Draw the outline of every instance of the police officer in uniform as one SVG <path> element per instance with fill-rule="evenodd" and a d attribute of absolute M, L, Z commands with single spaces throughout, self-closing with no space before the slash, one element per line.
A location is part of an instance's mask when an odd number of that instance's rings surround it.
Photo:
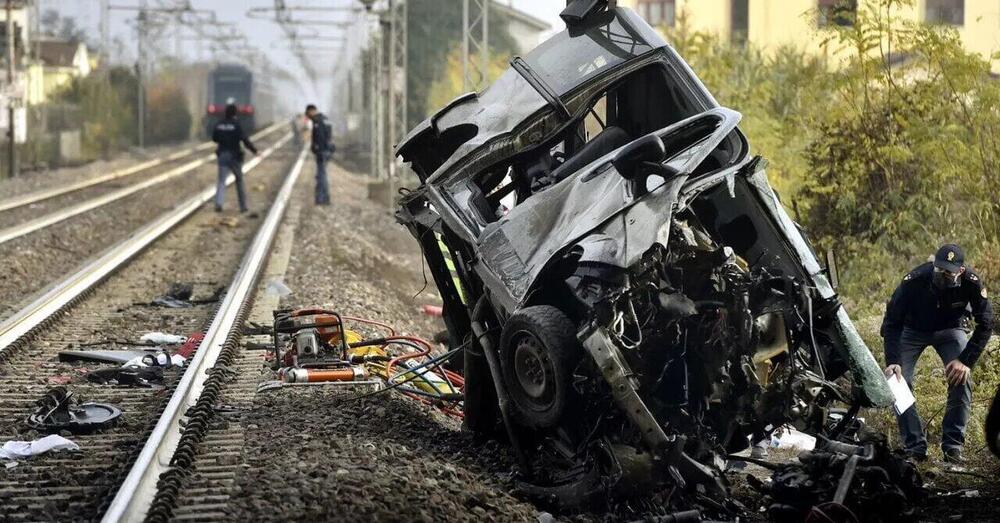
<path fill-rule="evenodd" d="M 228 104 L 225 108 L 225 117 L 216 124 L 213 130 L 212 141 L 218 144 L 216 150 L 218 166 L 218 175 L 215 199 L 215 209 L 218 213 L 222 211 L 226 186 L 225 181 L 230 171 L 234 174 L 240 212 L 247 212 L 247 206 L 242 167 L 244 155 L 241 143 L 256 155 L 258 151 L 244 131 L 237 119 L 237 108 L 235 104 Z"/>
<path fill-rule="evenodd" d="M 315 205 L 330 205 L 330 198 L 326 166 L 335 149 L 332 139 L 332 126 L 326 116 L 318 111 L 315 105 L 309 104 L 306 108 L 306 115 L 311 122 L 311 150 L 315 156 L 317 168 L 316 170 Z"/>
<path fill-rule="evenodd" d="M 945 374 L 948 384 L 947 402 L 942 423 L 942 450 L 946 461 L 957 463 L 964 461 L 962 454 L 965 430 L 969 418 L 972 392 L 971 369 L 981 354 L 992 332 L 993 313 L 984 284 L 977 274 L 966 266 L 962 249 L 955 244 L 945 244 L 937 251 L 933 261 L 918 266 L 905 276 L 888 303 L 881 331 L 884 342 L 887 376 L 902 376 L 912 390 L 914 371 L 919 357 L 927 346 L 933 346 L 945 367 Z M 913 458 L 921 461 L 927 458 L 927 444 L 922 422 L 914 405 L 898 416 L 897 420 L 906 452 Z M 976 326 L 970 338 L 962 325 L 970 310 Z"/>

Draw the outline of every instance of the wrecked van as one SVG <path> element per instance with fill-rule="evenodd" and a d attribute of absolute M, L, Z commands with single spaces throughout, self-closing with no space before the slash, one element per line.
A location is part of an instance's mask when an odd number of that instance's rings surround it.
<path fill-rule="evenodd" d="M 755 155 L 738 125 L 742 115 L 719 105 L 680 56 L 632 10 L 576 1 L 563 14 L 568 27 L 523 57 L 516 57 L 497 81 L 483 91 L 459 97 L 412 130 L 396 149 L 422 182 L 401 196 L 396 217 L 418 240 L 444 303 L 444 317 L 453 346 L 465 345 L 463 360 L 454 364 L 465 372 L 465 424 L 484 435 L 501 429 L 515 450 L 527 490 L 563 505 L 579 505 L 614 494 L 636 493 L 646 484 L 669 484 L 706 499 L 725 493 L 724 458 L 786 424 L 811 433 L 834 436 L 850 424 L 861 406 L 887 406 L 892 400 L 879 367 L 838 299 L 832 267 L 823 267 L 799 227 L 790 219 L 766 178 L 766 161 Z M 834 423 L 829 413 L 834 406 L 848 407 Z"/>

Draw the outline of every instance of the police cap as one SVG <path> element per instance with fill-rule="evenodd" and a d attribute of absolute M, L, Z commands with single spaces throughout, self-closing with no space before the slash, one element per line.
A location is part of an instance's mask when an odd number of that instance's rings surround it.
<path fill-rule="evenodd" d="M 957 244 L 945 244 L 939 248 L 935 255 L 933 265 L 938 268 L 954 273 L 959 272 L 964 263 L 964 252 Z"/>

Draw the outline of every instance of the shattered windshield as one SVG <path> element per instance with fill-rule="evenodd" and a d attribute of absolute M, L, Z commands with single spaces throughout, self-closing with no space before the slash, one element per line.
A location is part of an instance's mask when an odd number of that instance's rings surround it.
<path fill-rule="evenodd" d="M 622 9 L 618 16 L 608 18 L 608 22 L 588 29 L 578 34 L 571 34 L 569 30 L 565 30 L 543 43 L 526 56 L 525 60 L 540 77 L 560 95 L 566 93 L 595 75 L 642 55 L 660 45 L 662 41 L 651 40 L 648 36 L 639 32 L 625 18 L 628 12 Z"/>

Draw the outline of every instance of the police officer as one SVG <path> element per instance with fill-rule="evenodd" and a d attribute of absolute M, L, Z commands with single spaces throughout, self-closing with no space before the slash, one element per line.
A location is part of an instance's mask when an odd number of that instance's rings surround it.
<path fill-rule="evenodd" d="M 306 108 L 306 115 L 311 122 L 311 150 L 315 156 L 317 168 L 316 172 L 315 205 L 330 205 L 330 198 L 326 169 L 326 165 L 335 149 L 332 139 L 332 126 L 326 116 L 318 111 L 315 105 L 309 104 Z"/>
<path fill-rule="evenodd" d="M 212 139 L 217 145 L 218 178 L 215 199 L 215 209 L 218 213 L 222 211 L 226 185 L 225 181 L 230 171 L 234 173 L 240 212 L 247 212 L 247 206 L 242 167 L 244 154 L 242 149 L 241 143 L 256 155 L 258 151 L 244 131 L 237 119 L 237 106 L 229 103 L 225 108 L 225 117 L 215 125 L 212 135 Z"/>
<path fill-rule="evenodd" d="M 937 252 L 932 260 L 917 267 L 905 276 L 888 303 L 881 331 L 884 342 L 887 376 L 902 376 L 912 390 L 914 373 L 919 356 L 927 346 L 933 346 L 945 367 L 945 374 L 948 384 L 947 402 L 942 425 L 942 450 L 946 461 L 957 463 L 964 461 L 962 450 L 966 425 L 969 419 L 972 389 L 971 371 L 992 333 L 993 313 L 984 284 L 977 274 L 966 266 L 962 249 L 955 244 L 945 244 Z M 914 405 L 898 416 L 897 420 L 906 453 L 918 461 L 926 459 L 927 445 L 922 422 Z M 962 324 L 969 310 L 976 323 L 970 339 Z"/>

